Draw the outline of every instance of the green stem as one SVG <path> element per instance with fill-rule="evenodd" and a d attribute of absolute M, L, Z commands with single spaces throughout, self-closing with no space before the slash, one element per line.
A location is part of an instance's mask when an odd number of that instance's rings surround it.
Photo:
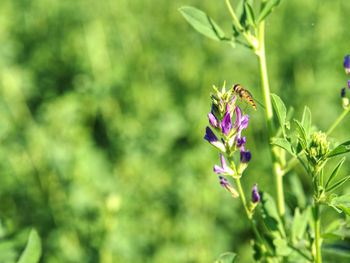
<path fill-rule="evenodd" d="M 235 13 L 236 12 L 234 12 L 229 0 L 225 0 L 226 4 L 231 15 L 237 27 L 240 31 L 243 31 L 244 29 L 240 23 Z"/>
<path fill-rule="evenodd" d="M 315 233 L 315 245 L 316 249 L 315 262 L 318 263 L 322 263 L 321 248 L 321 240 L 320 233 L 321 235 L 320 218 L 320 209 L 319 204 L 316 200 L 314 209 Z"/>
<path fill-rule="evenodd" d="M 247 205 L 246 200 L 242 186 L 240 180 L 240 178 L 236 178 L 236 182 L 238 189 L 241 200 L 246 213 L 250 221 L 252 218 L 252 217 L 249 211 L 249 209 Z"/>
<path fill-rule="evenodd" d="M 339 124 L 347 114 L 350 110 L 350 106 L 348 106 L 338 118 L 329 129 L 326 134 L 329 135 Z"/>
<path fill-rule="evenodd" d="M 271 100 L 267 69 L 266 58 L 265 54 L 264 33 L 264 22 L 261 22 L 259 26 L 259 48 L 255 51 L 258 57 L 259 61 L 260 70 L 262 86 L 265 108 L 265 112 L 267 123 L 268 129 L 269 143 L 275 135 L 275 126 L 273 120 L 273 112 Z M 276 191 L 279 215 L 283 218 L 285 213 L 284 199 L 283 180 L 283 174 L 280 168 L 280 164 L 278 162 L 278 149 L 270 144 L 270 150 L 272 155 L 273 165 L 273 175 L 274 173 Z"/>
<path fill-rule="evenodd" d="M 266 252 L 266 248 L 263 240 L 256 226 L 252 213 L 250 213 L 249 208 L 248 208 L 245 196 L 240 180 L 240 178 L 236 178 L 236 182 L 241 200 L 247 216 L 250 222 L 254 233 L 259 242 L 260 242 L 263 252 Z"/>

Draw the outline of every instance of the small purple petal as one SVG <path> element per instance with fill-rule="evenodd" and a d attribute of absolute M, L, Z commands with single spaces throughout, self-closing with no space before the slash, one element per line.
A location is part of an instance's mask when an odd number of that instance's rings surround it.
<path fill-rule="evenodd" d="M 260 196 L 258 192 L 257 184 L 255 184 L 252 190 L 252 202 L 255 203 L 259 202 L 260 200 Z"/>
<path fill-rule="evenodd" d="M 243 138 L 238 138 L 237 140 L 237 144 L 236 144 L 238 148 L 239 148 L 245 145 L 246 141 L 246 137 L 241 137 Z"/>
<path fill-rule="evenodd" d="M 230 110 L 230 104 L 228 103 L 226 103 L 226 109 L 225 107 L 226 112 L 229 112 Z"/>
<path fill-rule="evenodd" d="M 350 56 L 349 54 L 345 56 L 344 59 L 344 67 L 347 74 L 350 74 Z"/>
<path fill-rule="evenodd" d="M 217 119 L 211 111 L 209 114 L 208 112 L 209 123 L 211 126 L 215 128 L 219 126 L 218 120 Z"/>
<path fill-rule="evenodd" d="M 350 88 L 350 80 L 347 81 L 348 85 L 349 90 Z"/>
<path fill-rule="evenodd" d="M 240 124 L 240 130 L 246 129 L 248 125 L 249 121 L 249 117 L 248 115 L 244 115 Z"/>
<path fill-rule="evenodd" d="M 341 98 L 344 98 L 345 97 L 345 93 L 346 89 L 344 88 L 342 88 L 341 91 Z"/>
<path fill-rule="evenodd" d="M 233 187 L 231 185 L 224 177 L 220 176 L 219 175 L 220 183 L 221 185 L 227 189 L 229 187 Z"/>
<path fill-rule="evenodd" d="M 216 166 L 215 164 L 213 169 L 215 173 L 220 174 L 226 174 L 226 171 L 221 167 L 217 165 Z"/>
<path fill-rule="evenodd" d="M 224 170 L 227 166 L 225 159 L 223 155 L 223 154 L 220 153 L 219 156 L 220 154 L 221 163 L 223 169 L 224 167 Z"/>
<path fill-rule="evenodd" d="M 245 151 L 244 147 L 242 147 L 240 151 L 240 160 L 242 163 L 246 163 L 250 161 L 251 159 L 251 154 L 249 150 Z"/>
<path fill-rule="evenodd" d="M 232 125 L 231 117 L 229 112 L 226 112 L 226 113 L 221 124 L 222 133 L 225 133 L 223 134 L 228 135 L 231 129 Z"/>
<path fill-rule="evenodd" d="M 210 142 L 210 143 L 218 141 L 218 139 L 211 129 L 207 126 L 206 129 L 206 133 L 204 137 L 204 139 Z"/>
<path fill-rule="evenodd" d="M 236 120 L 234 124 L 234 127 L 237 128 L 239 127 L 241 120 L 241 110 L 238 106 L 235 108 L 236 114 Z"/>
<path fill-rule="evenodd" d="M 239 196 L 238 192 L 232 187 L 232 186 L 224 177 L 220 176 L 219 177 L 221 186 L 223 186 L 227 191 L 231 193 L 233 198 L 238 198 Z"/>

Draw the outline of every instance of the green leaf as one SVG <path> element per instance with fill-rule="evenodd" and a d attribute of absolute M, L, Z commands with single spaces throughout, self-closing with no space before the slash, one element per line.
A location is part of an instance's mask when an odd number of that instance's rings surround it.
<path fill-rule="evenodd" d="M 329 158 L 342 154 L 346 154 L 344 153 L 350 152 L 350 141 L 347 141 L 339 145 L 329 153 L 328 153 L 327 157 Z"/>
<path fill-rule="evenodd" d="M 347 195 L 337 196 L 336 196 L 332 198 L 331 199 L 329 206 L 330 205 L 334 208 L 340 209 L 341 210 L 348 215 L 350 215 L 350 194 L 345 194 Z"/>
<path fill-rule="evenodd" d="M 292 251 L 292 249 L 288 246 L 288 242 L 286 240 L 277 238 L 273 240 L 273 244 L 275 245 L 277 254 L 279 256 L 288 256 Z"/>
<path fill-rule="evenodd" d="M 280 138 L 276 138 L 278 139 L 273 140 L 271 144 L 275 145 L 281 148 L 282 148 L 288 152 L 292 155 L 294 156 L 295 155 L 294 153 L 294 149 L 293 151 L 292 146 L 290 142 L 286 139 Z"/>
<path fill-rule="evenodd" d="M 344 237 L 340 235 L 333 233 L 323 233 L 321 236 L 323 239 L 332 240 L 332 241 L 342 239 L 340 240 L 344 239 Z"/>
<path fill-rule="evenodd" d="M 255 0 L 241 0 L 237 5 L 236 9 L 235 10 L 236 15 L 240 23 L 244 26 L 246 26 L 247 22 L 247 14 L 245 8 L 245 4 L 248 3 L 250 5 L 252 5 L 254 1 Z"/>
<path fill-rule="evenodd" d="M 297 128 L 299 136 L 299 142 L 303 149 L 306 150 L 307 148 L 307 139 L 306 135 L 305 130 L 299 121 L 294 119 L 294 121 L 297 125 Z"/>
<path fill-rule="evenodd" d="M 305 232 L 307 225 L 307 221 L 308 215 L 306 210 L 302 213 L 300 213 L 299 208 L 296 208 L 295 210 L 293 223 L 292 226 L 291 236 L 293 241 L 293 243 L 298 240 L 302 239 L 303 236 Z"/>
<path fill-rule="evenodd" d="M 216 263 L 232 263 L 236 262 L 237 257 L 236 253 L 230 252 L 226 252 L 222 254 L 221 254 L 215 262 Z"/>
<path fill-rule="evenodd" d="M 264 192 L 263 191 L 261 200 L 263 212 L 264 221 L 267 227 L 276 238 L 280 238 L 285 236 L 283 225 L 277 211 L 276 205 L 274 200 L 268 193 Z"/>
<path fill-rule="evenodd" d="M 280 2 L 280 0 L 268 0 L 268 1 L 262 4 L 258 19 L 258 23 L 259 23 L 265 19 L 271 12 L 273 8 L 277 6 Z"/>
<path fill-rule="evenodd" d="M 332 173 L 329 177 L 327 181 L 325 187 L 327 192 L 327 189 L 330 183 L 334 180 L 338 173 L 341 167 L 345 160 L 345 157 L 343 157 L 339 162 L 334 169 Z"/>
<path fill-rule="evenodd" d="M 247 18 L 250 24 L 254 27 L 256 27 L 255 18 L 254 11 L 252 7 L 249 3 L 245 3 L 244 8 L 245 6 L 245 11 L 247 15 Z"/>
<path fill-rule="evenodd" d="M 184 6 L 179 9 L 179 10 L 184 17 L 192 27 L 200 33 L 210 38 L 218 41 L 223 40 L 225 39 L 225 35 L 223 31 L 215 22 L 215 21 L 202 11 L 196 8 L 189 6 Z"/>
<path fill-rule="evenodd" d="M 39 236 L 36 230 L 32 229 L 29 236 L 27 244 L 25 249 L 21 255 L 17 263 L 38 263 L 41 256 L 41 241 Z"/>
<path fill-rule="evenodd" d="M 326 188 L 326 192 L 329 192 L 334 190 L 339 187 L 343 184 L 348 180 L 350 179 L 350 175 L 347 176 L 340 180 L 336 183 L 331 186 L 327 189 Z"/>
<path fill-rule="evenodd" d="M 306 136 L 308 138 L 310 134 L 311 126 L 311 113 L 310 109 L 306 106 L 305 106 L 303 114 L 301 123 L 305 130 Z"/>
<path fill-rule="evenodd" d="M 292 193 L 293 193 L 297 200 L 298 207 L 303 208 L 306 206 L 306 199 L 304 190 L 299 178 L 296 174 L 292 174 L 289 176 L 290 189 Z"/>
<path fill-rule="evenodd" d="M 278 117 L 280 125 L 282 129 L 283 134 L 285 134 L 285 130 L 286 114 L 286 108 L 283 102 L 279 96 L 275 94 L 271 94 L 274 107 Z"/>

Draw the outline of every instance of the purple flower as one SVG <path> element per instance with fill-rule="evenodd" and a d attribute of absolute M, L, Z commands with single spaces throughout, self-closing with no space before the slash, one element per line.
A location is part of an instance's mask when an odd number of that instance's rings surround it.
<path fill-rule="evenodd" d="M 349 54 L 345 56 L 344 59 L 344 65 L 345 71 L 349 76 L 350 74 L 350 56 Z"/>
<path fill-rule="evenodd" d="M 217 128 L 219 127 L 219 123 L 217 119 L 213 113 L 214 112 L 210 112 L 209 114 L 208 112 L 209 123 L 212 127 Z"/>
<path fill-rule="evenodd" d="M 346 89 L 344 88 L 342 88 L 341 91 L 341 98 L 344 98 L 345 97 L 345 93 Z"/>
<path fill-rule="evenodd" d="M 350 80 L 347 81 L 348 87 L 350 90 Z"/>
<path fill-rule="evenodd" d="M 241 110 L 238 106 L 235 108 L 236 114 L 236 120 L 233 126 L 237 131 L 237 135 L 238 133 L 239 137 L 241 137 L 240 135 L 242 130 L 247 128 L 249 121 L 249 116 L 247 115 L 241 116 Z"/>
<path fill-rule="evenodd" d="M 221 141 L 219 141 L 219 140 L 210 128 L 207 125 L 206 129 L 206 133 L 204 137 L 204 139 L 208 141 L 211 144 L 222 151 L 223 152 L 227 151 L 226 150 L 225 147 Z"/>
<path fill-rule="evenodd" d="M 245 145 L 246 141 L 246 137 L 242 137 L 242 138 L 237 137 L 236 147 L 237 146 L 239 148 Z"/>
<path fill-rule="evenodd" d="M 227 191 L 231 193 L 233 198 L 237 198 L 239 195 L 238 193 L 225 178 L 221 176 L 219 176 L 221 186 L 223 186 Z"/>
<path fill-rule="evenodd" d="M 260 200 L 260 196 L 258 192 L 257 184 L 255 184 L 252 190 L 252 202 L 255 203 L 259 202 Z"/>
<path fill-rule="evenodd" d="M 251 154 L 249 150 L 245 151 L 244 146 L 242 146 L 240 152 L 240 159 L 241 163 L 248 163 L 251 159 Z"/>
<path fill-rule="evenodd" d="M 215 173 L 219 174 L 232 175 L 232 176 L 234 175 L 234 171 L 228 166 L 227 167 L 226 161 L 223 155 L 220 152 L 219 156 L 220 154 L 221 163 L 221 167 L 217 165 L 214 165 L 214 169 L 213 169 Z"/>
<path fill-rule="evenodd" d="M 226 135 L 228 135 L 232 127 L 232 123 L 231 116 L 229 112 L 226 112 L 226 113 L 221 124 L 222 133 Z"/>

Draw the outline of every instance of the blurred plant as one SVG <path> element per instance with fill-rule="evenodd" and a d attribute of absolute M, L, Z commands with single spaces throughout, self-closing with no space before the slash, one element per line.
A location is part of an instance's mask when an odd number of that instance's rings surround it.
<path fill-rule="evenodd" d="M 321 205 L 331 206 L 339 212 L 344 212 L 350 216 L 350 195 L 338 196 L 332 192 L 337 189 L 349 179 L 349 175 L 335 182 L 334 181 L 346 157 L 342 158 L 328 177 L 325 176 L 324 168 L 329 159 L 342 155 L 350 151 L 350 141 L 339 144 L 335 147 L 327 140 L 327 136 L 335 129 L 350 110 L 348 99 L 345 97 L 346 89 L 342 89 L 341 94 L 344 111 L 336 120 L 326 133 L 318 130 L 312 126 L 310 108 L 305 107 L 301 122 L 295 119 L 292 126 L 290 122 L 292 111 L 287 112 L 285 105 L 279 96 L 270 93 L 265 53 L 264 36 L 264 25 L 267 17 L 279 3 L 279 0 L 241 0 L 234 11 L 229 0 L 224 0 L 233 21 L 233 33 L 228 38 L 216 22 L 204 12 L 193 7 L 186 6 L 179 9 L 188 22 L 200 33 L 212 39 L 228 43 L 234 47 L 239 44 L 249 48 L 255 53 L 259 61 L 261 79 L 270 149 L 273 161 L 272 165 L 276 188 L 277 207 L 272 197 L 265 193 L 259 194 L 255 184 L 252 191 L 252 200 L 248 208 L 240 180 L 251 158 L 251 153 L 243 148 L 247 139 L 241 136 L 241 131 L 247 127 L 249 120 L 248 114 L 241 117 L 241 110 L 235 103 L 236 97 L 231 95 L 236 89 L 225 90 L 225 84 L 220 93 L 214 86 L 217 95 L 212 95 L 212 110 L 208 115 L 210 124 L 218 134 L 218 138 L 208 126 L 204 138 L 220 150 L 221 166 L 214 165 L 214 173 L 232 176 L 235 180 L 238 191 L 224 178 L 220 176 L 220 182 L 231 194 L 233 198 L 240 198 L 256 237 L 253 245 L 255 252 L 254 258 L 258 261 L 277 262 L 322 262 L 321 245 L 323 240 L 335 234 L 321 231 Z M 295 168 L 298 161 L 304 168 L 313 186 L 312 201 L 305 207 L 296 207 L 294 215 L 286 214 L 283 185 L 283 176 Z M 260 201 L 262 205 L 261 213 L 263 217 L 261 221 L 265 231 L 260 231 L 253 218 L 255 208 Z M 344 65 L 346 73 L 350 75 L 350 56 L 346 55 Z M 233 154 L 240 150 L 240 161 L 238 168 L 233 158 Z M 300 198 L 305 199 L 303 188 L 299 192 Z M 278 129 L 275 124 L 276 115 L 280 125 Z M 339 229 L 341 224 L 338 220 L 334 228 Z M 229 167 L 224 157 L 223 152 L 229 161 Z M 289 153 L 292 157 L 288 159 L 285 153 Z M 298 182 L 298 177 L 293 176 L 293 180 Z M 232 125 L 232 117 L 237 121 Z M 329 178 L 324 184 L 324 178 Z"/>

